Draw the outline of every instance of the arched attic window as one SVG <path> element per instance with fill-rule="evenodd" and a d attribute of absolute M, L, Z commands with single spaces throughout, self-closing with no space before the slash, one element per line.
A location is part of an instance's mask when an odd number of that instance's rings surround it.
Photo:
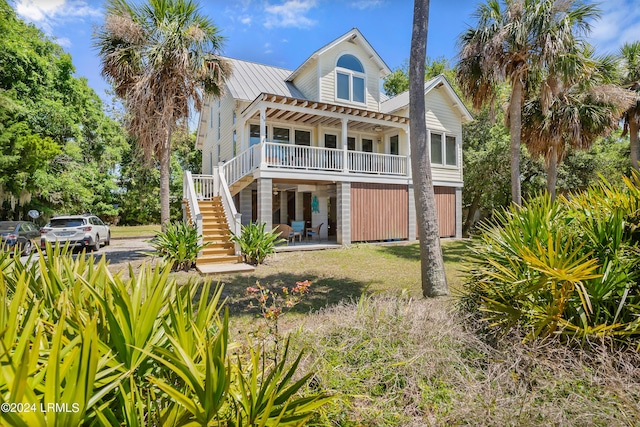
<path fill-rule="evenodd" d="M 348 54 L 343 54 L 338 60 L 336 66 L 336 97 L 341 100 L 344 100 L 356 103 L 365 103 L 365 77 L 364 68 L 361 63 L 354 55 Z"/>

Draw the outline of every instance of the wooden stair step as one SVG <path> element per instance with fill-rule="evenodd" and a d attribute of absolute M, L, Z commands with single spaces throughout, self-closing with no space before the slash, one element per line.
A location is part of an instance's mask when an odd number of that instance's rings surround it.
<path fill-rule="evenodd" d="M 205 257 L 211 255 L 226 255 L 235 256 L 235 248 L 211 248 L 207 247 L 202 250 L 202 254 L 201 257 Z"/>
<path fill-rule="evenodd" d="M 202 265 L 204 264 L 227 263 L 237 263 L 242 261 L 241 256 L 231 255 L 202 255 L 196 259 L 196 264 Z"/>

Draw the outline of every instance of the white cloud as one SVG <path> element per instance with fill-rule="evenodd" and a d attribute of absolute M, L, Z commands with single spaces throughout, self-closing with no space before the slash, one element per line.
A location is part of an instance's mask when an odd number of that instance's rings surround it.
<path fill-rule="evenodd" d="M 356 1 L 352 1 L 350 4 L 351 7 L 363 10 L 371 8 L 375 8 L 380 6 L 385 2 L 382 0 L 360 0 Z"/>
<path fill-rule="evenodd" d="M 592 31 L 589 37 L 590 41 L 596 46 L 599 53 L 616 53 L 625 42 L 640 40 L 640 9 L 634 4 L 636 0 L 610 0 L 599 4 L 601 11 L 601 18 L 592 24 Z"/>
<path fill-rule="evenodd" d="M 317 22 L 305 16 L 308 12 L 316 6 L 316 0 L 288 0 L 283 3 L 274 5 L 268 4 L 265 8 L 267 16 L 264 26 L 268 28 L 284 27 L 307 28 L 314 26 Z"/>
<path fill-rule="evenodd" d="M 46 25 L 54 25 L 69 18 L 97 17 L 101 15 L 100 10 L 91 6 L 82 0 L 16 0 L 16 12 L 22 17 L 31 21 Z"/>
<path fill-rule="evenodd" d="M 244 17 L 240 17 L 240 22 L 245 25 L 250 25 L 252 21 L 252 17 L 250 16 L 242 16 Z"/>
<path fill-rule="evenodd" d="M 70 39 L 66 37 L 55 38 L 55 43 L 56 43 L 64 48 L 70 48 L 72 45 L 72 43 Z"/>

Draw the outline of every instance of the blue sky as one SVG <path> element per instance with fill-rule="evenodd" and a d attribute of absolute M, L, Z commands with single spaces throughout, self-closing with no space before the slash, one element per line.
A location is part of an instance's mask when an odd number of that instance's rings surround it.
<path fill-rule="evenodd" d="M 201 0 L 202 9 L 215 23 L 226 38 L 223 55 L 295 70 L 314 51 L 355 27 L 359 29 L 391 69 L 402 66 L 409 56 L 413 6 L 413 0 Z M 10 0 L 21 18 L 34 23 L 72 55 L 77 75 L 87 77 L 91 86 L 104 98 L 107 85 L 99 74 L 99 62 L 91 40 L 93 28 L 103 20 L 103 2 L 96 0 Z M 475 0 L 431 0 L 427 54 L 430 58 L 445 57 L 455 62 L 457 36 L 474 23 L 472 15 L 479 1 Z M 640 0 L 607 0 L 600 3 L 602 18 L 594 23 L 590 39 L 599 53 L 615 53 L 625 41 L 640 40 Z"/>

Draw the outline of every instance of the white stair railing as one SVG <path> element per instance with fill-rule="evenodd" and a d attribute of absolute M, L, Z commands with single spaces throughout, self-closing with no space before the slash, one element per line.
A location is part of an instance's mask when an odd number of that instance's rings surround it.
<path fill-rule="evenodd" d="M 237 236 L 241 236 L 241 214 L 237 212 L 236 208 L 234 203 L 222 168 L 214 168 L 214 173 L 217 173 L 218 191 L 221 197 L 226 218 L 230 231 Z M 240 243 L 234 242 L 236 255 L 240 255 Z"/>
<path fill-rule="evenodd" d="M 200 200 L 212 200 L 215 196 L 220 196 L 223 206 L 228 227 L 236 235 L 240 236 L 241 232 L 241 216 L 236 209 L 222 168 L 214 167 L 213 175 L 208 175 L 192 174 L 188 171 L 185 172 L 183 182 L 183 190 L 189 204 L 189 208 L 192 213 L 192 222 L 197 225 L 199 236 L 199 243 L 202 244 L 202 216 L 197 201 Z M 239 245 L 235 242 L 235 249 L 236 255 L 240 253 Z"/>
<path fill-rule="evenodd" d="M 228 187 L 232 185 L 250 173 L 260 165 L 260 156 L 261 144 L 257 144 L 252 146 L 224 164 L 222 168 L 225 179 Z"/>
<path fill-rule="evenodd" d="M 195 225 L 198 233 L 198 244 L 201 245 L 202 243 L 203 226 L 202 221 L 202 215 L 199 208 L 197 195 L 192 175 L 190 171 L 185 171 L 183 175 L 183 194 L 187 201 L 189 207 L 190 217 L 189 219 L 191 223 Z"/>

